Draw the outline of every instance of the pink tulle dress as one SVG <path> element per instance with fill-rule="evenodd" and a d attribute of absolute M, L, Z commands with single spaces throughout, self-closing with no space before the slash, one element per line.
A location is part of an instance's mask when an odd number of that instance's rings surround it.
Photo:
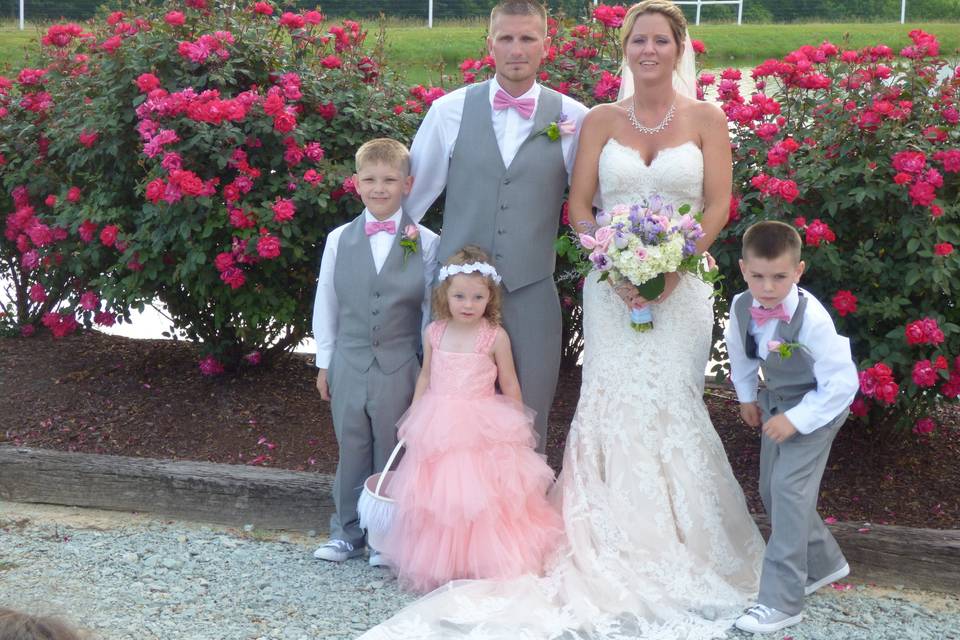
<path fill-rule="evenodd" d="M 406 453 L 390 481 L 390 493 L 396 500 L 396 510 L 388 544 L 381 551 L 388 558 L 403 588 L 424 593 L 455 579 L 510 578 L 527 573 L 541 573 L 546 555 L 558 545 L 563 532 L 560 514 L 546 501 L 546 493 L 553 480 L 553 471 L 534 449 L 533 410 L 495 391 L 497 368 L 490 353 L 499 328 L 482 319 L 473 353 L 450 352 L 439 349 L 446 322 L 433 322 L 426 330 L 432 349 L 429 389 L 410 407 L 399 422 L 399 437 L 406 439 Z"/>

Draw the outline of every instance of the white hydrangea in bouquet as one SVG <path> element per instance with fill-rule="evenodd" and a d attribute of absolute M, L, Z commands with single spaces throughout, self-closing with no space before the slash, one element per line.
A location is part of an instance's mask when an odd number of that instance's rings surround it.
<path fill-rule="evenodd" d="M 676 271 L 693 273 L 709 281 L 701 256 L 696 254 L 696 241 L 704 235 L 697 215 L 691 214 L 689 205 L 685 204 L 676 209 L 658 196 L 652 196 L 647 202 L 615 205 L 612 209 L 599 211 L 596 217 L 597 227 L 592 235 L 580 233 L 579 239 L 583 247 L 590 252 L 588 257 L 594 268 L 601 272 L 600 281 L 610 278 L 615 282 L 625 279 L 637 287 L 641 296 L 652 301 L 664 292 L 665 274 Z M 631 309 L 631 326 L 638 331 L 647 331 L 653 328 L 652 314 L 648 304 Z"/>

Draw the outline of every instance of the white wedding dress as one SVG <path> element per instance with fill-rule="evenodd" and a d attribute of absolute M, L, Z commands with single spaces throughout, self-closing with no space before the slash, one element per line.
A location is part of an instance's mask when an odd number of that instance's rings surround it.
<path fill-rule="evenodd" d="M 654 330 L 639 334 L 630 327 L 628 309 L 606 282 L 598 282 L 594 272 L 584 285 L 584 357 L 581 395 L 566 444 L 563 467 L 551 496 L 562 509 L 567 539 L 542 577 L 529 576 L 509 581 L 456 581 L 425 596 L 365 635 L 363 639 L 447 639 L 545 640 L 602 639 L 695 640 L 721 637 L 756 594 L 764 546 L 702 400 L 704 373 L 710 350 L 713 319 L 711 286 L 687 275 L 667 299 L 653 308 Z M 702 204 L 703 157 L 693 142 L 662 150 L 648 167 L 637 151 L 610 139 L 598 160 L 602 205 L 641 202 L 654 193 L 675 204 L 690 203 L 696 211 Z"/>

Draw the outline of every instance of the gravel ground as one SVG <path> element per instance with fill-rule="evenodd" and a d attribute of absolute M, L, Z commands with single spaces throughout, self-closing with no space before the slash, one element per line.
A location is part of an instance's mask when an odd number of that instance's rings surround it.
<path fill-rule="evenodd" d="M 360 558 L 339 564 L 315 561 L 310 552 L 323 539 L 161 520 L 144 515 L 0 502 L 0 605 L 42 614 L 58 614 L 88 629 L 100 640 L 225 640 L 279 638 L 286 640 L 352 638 L 413 600 L 399 591 L 386 570 L 368 567 Z M 826 588 L 810 599 L 803 624 L 767 638 L 801 640 L 960 640 L 960 597 L 899 589 L 885 589 L 852 583 L 841 590 Z M 740 639 L 750 637 L 738 632 L 730 635 Z"/>

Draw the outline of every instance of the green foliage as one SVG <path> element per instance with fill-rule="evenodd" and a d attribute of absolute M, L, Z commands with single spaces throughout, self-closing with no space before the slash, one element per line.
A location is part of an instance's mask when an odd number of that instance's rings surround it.
<path fill-rule="evenodd" d="M 749 225 L 763 219 L 779 219 L 794 225 L 805 239 L 804 256 L 807 266 L 803 284 L 834 311 L 839 332 L 850 338 L 855 357 L 866 378 L 854 412 L 874 421 L 906 427 L 930 413 L 939 402 L 957 398 L 960 371 L 954 359 L 960 351 L 960 314 L 954 302 L 960 257 L 954 248 L 960 240 L 960 132 L 957 105 L 960 80 L 938 55 L 938 45 L 931 35 L 918 31 L 911 33 L 915 44 L 898 55 L 880 46 L 859 51 L 839 51 L 831 45 L 802 48 L 781 60 L 770 60 L 753 71 L 767 97 L 741 98 L 733 69 L 720 87 L 719 95 L 734 130 L 734 185 L 741 198 L 732 205 L 731 222 L 713 249 L 720 268 L 733 279 L 733 293 L 744 288 L 737 266 L 739 239 Z M 897 389 L 878 394 L 870 390 L 878 362 L 888 366 Z M 909 325 L 929 317 L 927 338 L 908 339 Z M 936 382 L 916 372 L 939 360 Z M 726 314 L 726 303 L 717 307 L 718 321 Z"/>
<path fill-rule="evenodd" d="M 60 200 L 51 223 L 67 231 L 74 246 L 67 268 L 83 273 L 83 287 L 95 289 L 116 314 L 158 298 L 166 305 L 178 333 L 203 344 L 204 351 L 230 368 L 255 351 L 265 356 L 296 345 L 308 333 L 320 251 L 327 231 L 359 212 L 361 206 L 343 181 L 352 173 L 355 148 L 370 138 L 386 136 L 408 142 L 420 117 L 403 106 L 408 96 L 391 75 L 382 73 L 379 55 L 367 56 L 361 48 L 367 33 L 356 23 L 318 26 L 319 13 L 280 18 L 281 10 L 274 5 L 272 17 L 223 2 L 200 10 L 173 3 L 99 21 L 93 26 L 94 52 L 82 62 L 73 56 L 90 48 L 79 36 L 63 47 L 44 47 L 50 69 L 43 84 L 53 103 L 31 124 L 49 143 L 45 156 L 18 142 L 17 121 L 0 120 L 0 148 L 10 163 L 2 178 L 8 189 L 25 184 L 38 198 L 51 191 L 39 176 L 56 176 L 62 185 L 81 185 L 82 197 L 76 204 Z M 184 11 L 184 21 L 163 18 L 170 10 Z M 77 237 L 84 224 L 95 232 L 84 241 Z M 96 133 L 93 144 L 81 140 Z"/>

